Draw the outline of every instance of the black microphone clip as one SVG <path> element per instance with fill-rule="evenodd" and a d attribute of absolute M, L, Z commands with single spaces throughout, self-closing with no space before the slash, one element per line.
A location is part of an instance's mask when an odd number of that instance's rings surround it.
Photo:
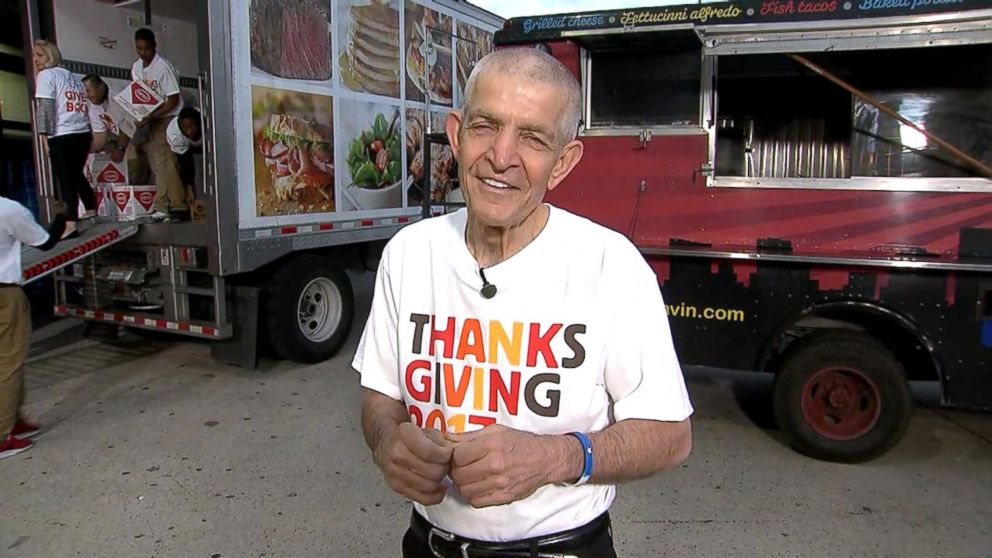
<path fill-rule="evenodd" d="M 483 284 L 480 293 L 485 299 L 491 299 L 496 295 L 497 291 L 497 287 L 493 284 L 489 283 L 484 273 L 484 268 L 480 267 L 479 271 Z"/>

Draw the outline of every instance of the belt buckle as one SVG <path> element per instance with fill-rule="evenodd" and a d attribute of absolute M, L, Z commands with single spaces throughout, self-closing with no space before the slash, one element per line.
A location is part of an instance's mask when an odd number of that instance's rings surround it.
<path fill-rule="evenodd" d="M 433 539 L 436 535 L 447 542 L 455 542 L 455 534 L 445 532 L 434 527 L 431 527 L 428 536 L 428 546 L 435 558 L 443 558 L 443 555 L 438 552 L 434 547 L 433 543 Z M 468 551 L 469 543 L 465 542 L 460 545 L 460 550 L 462 558 L 470 558 Z"/>

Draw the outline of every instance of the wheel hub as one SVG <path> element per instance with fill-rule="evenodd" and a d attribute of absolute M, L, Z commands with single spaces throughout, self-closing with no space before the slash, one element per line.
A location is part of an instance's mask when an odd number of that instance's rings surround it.
<path fill-rule="evenodd" d="M 865 435 L 877 424 L 881 410 L 881 399 L 877 386 L 863 371 L 852 367 L 835 367 L 823 368 L 812 374 L 804 385 L 801 406 L 804 418 L 809 426 L 820 435 L 833 440 L 850 440 Z"/>
<path fill-rule="evenodd" d="M 336 285 L 329 279 L 325 277 L 317 277 L 308 283 L 301 293 L 298 306 L 298 322 L 301 333 L 309 340 L 315 342 L 322 342 L 329 338 L 337 329 L 342 317 L 342 296 Z"/>

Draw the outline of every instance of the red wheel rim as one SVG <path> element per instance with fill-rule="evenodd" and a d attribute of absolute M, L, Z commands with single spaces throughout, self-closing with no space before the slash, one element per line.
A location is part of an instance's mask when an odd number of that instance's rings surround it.
<path fill-rule="evenodd" d="M 879 420 L 881 408 L 879 391 L 874 382 L 861 371 L 853 368 L 835 366 L 822 369 L 812 374 L 803 387 L 801 402 L 801 410 L 808 425 L 820 435 L 833 440 L 850 440 L 862 436 L 872 429 Z"/>

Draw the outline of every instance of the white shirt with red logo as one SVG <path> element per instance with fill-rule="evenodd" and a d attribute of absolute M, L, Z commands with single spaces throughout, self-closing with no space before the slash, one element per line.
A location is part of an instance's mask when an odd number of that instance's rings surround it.
<path fill-rule="evenodd" d="M 143 82 L 156 92 L 161 98 L 166 99 L 170 96 L 180 94 L 179 79 L 179 73 L 170 62 L 157 53 L 151 64 L 146 67 L 140 58 L 133 65 L 131 70 L 132 80 Z M 181 94 L 178 103 L 169 113 L 161 115 L 160 118 L 172 117 L 178 114 L 183 107 Z"/>
<path fill-rule="evenodd" d="M 110 97 L 108 93 L 108 98 L 101 104 L 89 103 L 89 115 L 90 127 L 94 133 L 99 133 L 108 132 L 113 136 L 120 136 L 120 129 L 108 110 L 110 107 Z"/>
<path fill-rule="evenodd" d="M 679 422 L 692 414 L 657 278 L 636 248 L 623 235 L 551 205 L 548 224 L 533 241 L 509 259 L 485 269 L 486 278 L 499 289 L 491 300 L 482 296 L 479 266 L 465 244 L 466 210 L 422 221 L 400 230 L 385 247 L 377 275 L 371 311 L 352 365 L 361 373 L 361 385 L 402 402 L 415 425 L 453 432 L 475 431 L 493 423 L 536 434 L 601 431 L 617 421 L 632 419 Z M 524 499 L 505 505 L 474 509 L 452 485 L 440 505 L 415 505 L 417 511 L 438 528 L 471 538 L 502 542 L 543 535 L 582 526 L 607 510 L 615 497 L 614 485 L 597 483 L 580 486 L 546 485 Z"/>
<path fill-rule="evenodd" d="M 185 154 L 191 147 L 200 145 L 202 141 L 194 141 L 182 134 L 179 124 L 178 116 L 170 122 L 167 128 L 166 135 L 167 141 L 172 151 L 179 155 Z"/>
<path fill-rule="evenodd" d="M 36 77 L 36 90 L 35 97 L 39 99 L 54 99 L 56 106 L 56 125 L 53 137 L 89 131 L 90 127 L 88 115 L 88 102 L 84 86 L 78 78 L 66 69 L 61 67 L 44 68 Z"/>

